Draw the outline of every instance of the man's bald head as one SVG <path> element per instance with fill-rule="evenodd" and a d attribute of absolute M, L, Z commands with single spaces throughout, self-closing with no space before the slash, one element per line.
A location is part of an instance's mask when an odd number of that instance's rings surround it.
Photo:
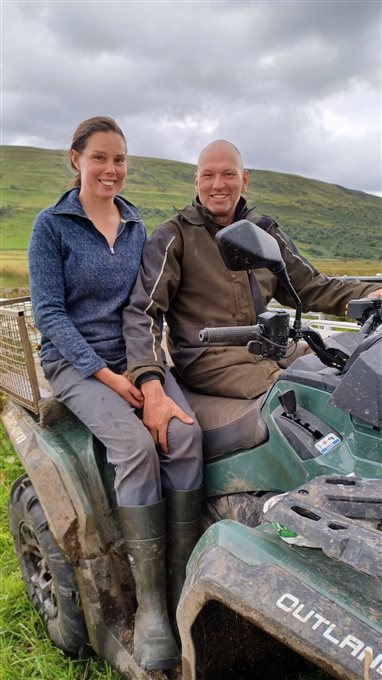
<path fill-rule="evenodd" d="M 242 170 L 244 170 L 244 166 L 241 155 L 239 149 L 235 145 L 228 141 L 223 139 L 219 139 L 210 143 L 201 151 L 199 156 L 197 165 L 199 166 L 205 156 L 211 154 L 220 153 L 224 153 L 225 150 L 227 154 L 235 155 Z"/>
<path fill-rule="evenodd" d="M 244 168 L 240 152 L 233 144 L 225 140 L 216 140 L 205 147 L 200 154 L 195 177 L 195 189 L 203 206 L 207 208 L 213 215 L 217 224 L 224 226 L 231 224 L 235 214 L 236 207 L 241 195 L 246 189 L 248 185 L 248 172 Z"/>

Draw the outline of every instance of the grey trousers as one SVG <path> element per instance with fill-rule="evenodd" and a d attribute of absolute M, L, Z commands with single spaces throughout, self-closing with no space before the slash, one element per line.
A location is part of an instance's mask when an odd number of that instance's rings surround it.
<path fill-rule="evenodd" d="M 115 488 L 118 506 L 126 506 L 147 505 L 159 501 L 162 497 L 162 486 L 184 490 L 192 490 L 201 487 L 203 462 L 201 430 L 196 420 L 193 425 L 184 424 L 178 418 L 171 418 L 168 429 L 169 454 L 165 455 L 158 451 L 150 433 L 143 424 L 135 409 L 116 392 L 93 377 L 83 378 L 79 371 L 63 359 L 52 362 L 44 362 L 43 367 L 44 373 L 52 387 L 55 398 L 66 405 L 107 448 L 107 461 L 116 467 Z M 171 398 L 188 414 L 194 418 L 193 413 L 170 371 L 166 369 L 164 388 L 166 394 Z"/>

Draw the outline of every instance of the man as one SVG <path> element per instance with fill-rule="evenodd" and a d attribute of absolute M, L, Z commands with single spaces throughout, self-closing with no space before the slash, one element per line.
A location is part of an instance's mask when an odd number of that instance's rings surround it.
<path fill-rule="evenodd" d="M 337 315 L 343 314 L 348 300 L 367 296 L 382 297 L 382 289 L 369 284 L 348 282 L 322 275 L 299 255 L 293 244 L 272 219 L 258 214 L 248 206 L 242 195 L 248 187 L 248 172 L 244 169 L 239 150 L 228 141 L 218 140 L 208 145 L 200 154 L 195 179 L 196 198 L 192 203 L 157 228 L 145 246 L 142 268 L 124 315 L 124 329 L 127 346 L 129 378 L 146 393 L 156 392 L 156 408 L 153 399 L 145 403 L 144 420 L 157 442 L 165 441 L 167 425 L 171 410 L 158 408 L 162 402 L 160 382 L 163 378 L 163 358 L 160 346 L 163 314 L 168 324 L 168 347 L 180 380 L 191 391 L 186 393 L 204 431 L 206 448 L 206 431 L 214 431 L 213 446 L 216 452 L 216 430 L 221 432 L 220 452 L 257 443 L 262 435 L 253 430 L 253 405 L 259 410 L 261 397 L 281 372 L 277 363 L 248 353 L 246 347 L 209 347 L 199 342 L 199 332 L 203 327 L 256 324 L 257 311 L 275 297 L 283 305 L 292 305 L 291 299 L 273 274 L 264 268 L 255 272 L 231 272 L 224 265 L 214 237 L 219 229 L 243 218 L 259 224 L 277 240 L 292 283 L 301 298 L 304 310 L 321 311 Z M 195 399 L 195 392 L 217 397 L 207 402 L 201 397 Z M 241 405 L 232 430 L 232 416 L 239 401 Z M 252 424 L 249 429 L 242 426 L 246 416 Z M 151 335 L 151 344 L 141 341 Z M 148 326 L 151 333 L 142 332 Z"/>

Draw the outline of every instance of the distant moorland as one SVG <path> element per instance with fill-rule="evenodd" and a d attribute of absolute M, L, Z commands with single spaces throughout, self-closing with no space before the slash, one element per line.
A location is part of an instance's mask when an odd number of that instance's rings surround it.
<path fill-rule="evenodd" d="M 326 274 L 374 274 L 382 269 L 381 254 L 382 198 L 331 184 L 294 175 L 261 170 L 250 170 L 250 184 L 246 195 L 249 203 L 265 214 L 272 216 L 294 240 L 300 251 Z M 1 287 L 27 285 L 26 262 L 26 250 L 34 217 L 39 210 L 53 203 L 70 184 L 71 174 L 65 152 L 27 147 L 2 146 L 1 151 L 1 228 L 0 237 L 2 274 Z M 180 208 L 192 200 L 195 167 L 190 164 L 166 160 L 131 156 L 128 162 L 128 175 L 124 195 L 138 207 L 149 231 L 173 213 L 173 206 Z"/>

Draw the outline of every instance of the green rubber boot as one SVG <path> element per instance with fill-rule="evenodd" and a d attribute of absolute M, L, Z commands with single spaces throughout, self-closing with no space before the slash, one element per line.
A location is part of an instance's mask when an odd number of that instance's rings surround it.
<path fill-rule="evenodd" d="M 164 670 L 174 667 L 179 660 L 179 651 L 170 626 L 167 607 L 166 588 L 165 551 L 166 546 L 165 523 L 165 500 L 151 505 L 123 507 L 118 508 L 121 526 L 127 547 L 129 560 L 135 582 L 138 606 L 135 617 L 134 634 L 134 657 L 144 670 Z"/>
<path fill-rule="evenodd" d="M 167 564 L 168 600 L 170 615 L 175 618 L 176 609 L 179 601 L 186 574 L 186 565 L 200 534 L 200 519 L 202 495 L 202 488 L 189 491 L 166 488 L 164 490 L 166 501 L 167 525 Z"/>

